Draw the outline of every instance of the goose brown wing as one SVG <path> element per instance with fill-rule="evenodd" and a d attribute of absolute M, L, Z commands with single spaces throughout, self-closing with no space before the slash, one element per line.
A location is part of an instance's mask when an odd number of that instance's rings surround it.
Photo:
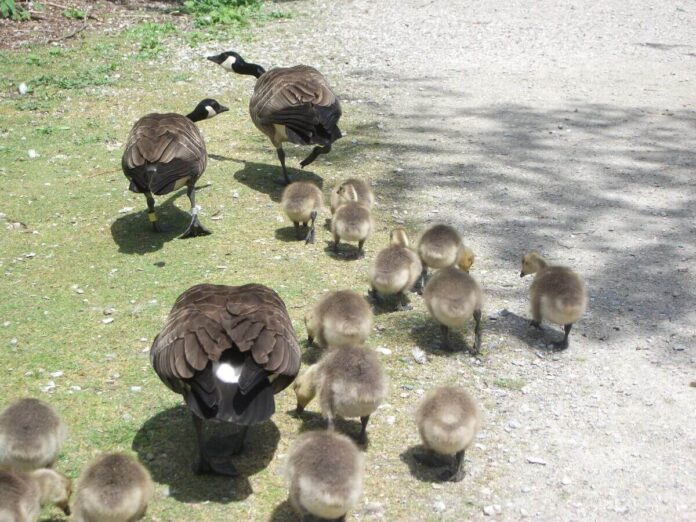
<path fill-rule="evenodd" d="M 158 114 L 153 113 L 145 116 L 136 122 L 129 134 L 122 159 L 123 171 L 140 191 L 150 191 L 156 194 L 163 194 L 171 191 L 179 179 L 191 176 L 195 180 L 202 174 L 206 167 L 207 159 L 205 144 L 196 125 L 186 117 L 175 113 Z M 156 167 L 148 172 L 147 166 Z"/>
<path fill-rule="evenodd" d="M 194 286 L 182 294 L 175 303 L 164 327 L 153 343 L 151 351 L 151 359 L 154 369 L 160 377 L 172 390 L 181 393 L 184 388 L 182 381 L 194 379 L 207 368 L 210 361 L 217 361 L 225 350 L 234 348 L 237 352 L 248 356 L 238 385 L 242 391 L 253 388 L 261 379 L 269 378 L 273 383 L 274 392 L 280 391 L 292 382 L 299 371 L 300 361 L 299 346 L 283 301 L 274 291 L 262 285 L 252 284 L 236 287 L 203 284 Z"/>
<path fill-rule="evenodd" d="M 311 66 L 299 65 L 288 68 L 275 68 L 263 74 L 257 81 L 250 103 L 250 111 L 253 119 L 259 126 L 283 125 L 296 134 L 304 143 L 325 142 L 331 143 L 340 136 L 337 126 L 341 113 L 340 103 L 322 75 Z"/>

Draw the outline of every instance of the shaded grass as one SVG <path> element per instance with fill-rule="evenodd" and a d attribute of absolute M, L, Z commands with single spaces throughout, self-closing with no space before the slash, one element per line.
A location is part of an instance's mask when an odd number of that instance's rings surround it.
<path fill-rule="evenodd" d="M 201 219 L 214 235 L 190 240 L 176 240 L 190 219 L 185 191 L 157 198 L 159 217 L 171 232 L 153 235 L 146 218 L 144 196 L 129 192 L 119 164 L 123 143 L 133 121 L 150 110 L 188 112 L 221 73 L 217 68 L 179 71 L 174 82 L 166 67 L 141 67 L 139 41 L 129 33 L 111 37 L 91 37 L 68 50 L 40 48 L 0 55 L 2 94 L 0 101 L 0 179 L 4 179 L 5 193 L 0 209 L 9 219 L 26 223 L 26 230 L 3 230 L 0 253 L 0 369 L 0 406 L 23 395 L 40 396 L 55 405 L 70 425 L 70 437 L 56 468 L 73 477 L 101 450 L 134 451 L 151 469 L 159 487 L 147 516 L 154 520 L 264 520 L 288 517 L 282 465 L 291 443 L 305 424 L 287 413 L 295 407 L 291 392 L 280 394 L 273 422 L 258 427 L 258 434 L 238 463 L 245 477 L 233 481 L 194 477 L 190 470 L 194 434 L 179 398 L 165 388 L 150 368 L 147 350 L 178 294 L 200 282 L 232 284 L 259 282 L 274 288 L 284 298 L 300 340 L 305 340 L 303 311 L 326 291 L 346 287 L 365 292 L 367 267 L 395 224 L 413 227 L 411 222 L 387 213 L 385 202 L 398 198 L 399 183 L 389 175 L 393 166 L 379 153 L 380 139 L 370 113 L 352 105 L 341 120 L 351 139 L 339 140 L 330 156 L 317 160 L 307 172 L 296 169 L 309 150 L 287 147 L 292 178 L 313 180 L 327 193 L 339 180 L 357 174 L 375 181 L 381 204 L 376 209 L 376 232 L 366 245 L 366 259 L 332 258 L 324 250 L 331 233 L 317 226 L 317 244 L 277 240 L 276 232 L 290 226 L 277 205 L 282 188 L 274 182 L 281 177 L 275 152 L 245 116 L 251 83 L 232 81 L 218 99 L 233 110 L 202 125 L 210 157 L 197 200 L 203 208 Z M 389 401 L 370 421 L 369 470 L 364 501 L 388 504 L 388 519 L 410 520 L 419 512 L 427 520 L 432 487 L 411 477 L 399 454 L 419 441 L 410 416 L 422 393 L 447 367 L 466 368 L 467 355 L 432 352 L 427 347 L 437 342 L 437 328 L 429 322 L 420 298 L 412 296 L 413 312 L 379 314 L 371 344 L 393 351 L 383 359 L 393 384 Z M 159 41 L 159 53 L 169 53 L 169 45 L 182 44 L 184 36 L 172 31 Z M 428 366 L 414 363 L 411 350 L 421 343 L 428 352 Z M 20 81 L 26 81 L 34 91 L 26 96 L 14 94 Z M 139 85 L 166 85 L 166 98 L 158 89 L 142 89 Z M 308 427 L 320 427 L 323 423 L 310 415 Z M 474 493 L 458 490 L 467 502 Z M 466 373 L 450 381 L 466 382 Z M 27 153 L 31 148 L 39 155 L 32 160 Z"/>

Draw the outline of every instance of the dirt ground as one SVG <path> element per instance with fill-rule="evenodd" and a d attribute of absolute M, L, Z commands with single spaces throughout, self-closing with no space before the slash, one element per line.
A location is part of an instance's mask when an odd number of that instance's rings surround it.
<path fill-rule="evenodd" d="M 298 10 L 311 14 L 311 23 L 301 16 L 286 24 L 283 32 L 260 32 L 256 43 L 243 46 L 243 54 L 263 64 L 311 63 L 325 71 L 343 99 L 345 112 L 354 104 L 369 104 L 380 117 L 383 140 L 376 154 L 394 165 L 383 190 L 398 188 L 400 199 L 381 203 L 393 206 L 394 225 L 415 215 L 421 224 L 439 221 L 456 224 L 479 256 L 472 272 L 486 289 L 488 356 L 478 364 L 471 388 L 486 405 L 486 425 L 469 457 L 470 476 L 459 488 L 479 488 L 482 519 L 589 520 L 696 520 L 696 392 L 695 311 L 696 124 L 694 76 L 696 45 L 693 28 L 696 7 L 686 2 L 526 2 L 412 0 L 358 1 L 296 3 Z M 585 276 L 591 296 L 589 311 L 573 330 L 570 350 L 559 354 L 549 353 L 542 338 L 527 328 L 529 280 L 519 278 L 520 257 L 535 248 L 554 262 L 572 266 Z M 433 490 L 434 517 L 458 520 L 459 489 Z M 520 381 L 522 389 L 503 389 L 491 383 L 502 378 Z M 547 326 L 545 338 L 561 335 Z"/>
<path fill-rule="evenodd" d="M 457 226 L 478 255 L 472 273 L 485 288 L 487 321 L 484 336 L 487 357 L 471 360 L 476 377 L 469 387 L 485 406 L 485 424 L 475 448 L 467 454 L 469 476 L 460 484 L 432 490 L 433 517 L 457 521 L 463 488 L 476 491 L 482 507 L 477 518 L 494 520 L 696 520 L 696 351 L 695 241 L 696 237 L 696 169 L 695 5 L 681 0 L 656 3 L 617 0 L 560 2 L 404 0 L 293 1 L 298 17 L 259 29 L 253 42 L 246 42 L 237 49 L 250 60 L 269 65 L 313 64 L 325 73 L 343 101 L 345 112 L 357 104 L 370 107 L 378 116 L 382 139 L 374 155 L 390 165 L 388 177 L 375 190 L 398 191 L 399 199 L 382 198 L 396 224 L 446 222 Z M 558 328 L 547 326 L 541 336 L 527 329 L 529 279 L 519 279 L 519 258 L 529 249 L 537 249 L 554 262 L 572 266 L 586 278 L 591 298 L 588 312 L 572 331 L 570 348 L 564 353 L 551 353 L 543 340 L 560 336 Z M 31 27 L 0 21 L 0 45 L 15 45 Z M 81 21 L 65 22 L 40 38 L 59 38 L 80 27 Z M 105 9 L 125 9 L 117 4 L 98 2 Z M 493 386 L 502 379 L 519 385 Z"/>

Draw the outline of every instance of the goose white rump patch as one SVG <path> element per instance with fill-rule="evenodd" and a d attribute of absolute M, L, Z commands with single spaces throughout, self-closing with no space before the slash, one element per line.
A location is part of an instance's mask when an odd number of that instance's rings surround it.
<path fill-rule="evenodd" d="M 228 383 L 237 383 L 239 380 L 240 375 L 241 377 L 242 366 L 234 366 L 228 363 L 213 362 L 213 371 L 216 377 L 221 381 Z"/>

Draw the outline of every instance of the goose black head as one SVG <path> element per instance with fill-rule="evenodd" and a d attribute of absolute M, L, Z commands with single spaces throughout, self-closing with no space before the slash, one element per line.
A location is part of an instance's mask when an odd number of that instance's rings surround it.
<path fill-rule="evenodd" d="M 241 74 L 252 75 L 258 78 L 261 74 L 265 73 L 265 69 L 259 65 L 246 62 L 239 54 L 233 51 L 229 51 L 218 54 L 219 55 L 208 56 L 207 59 L 222 66 L 225 70 Z"/>
<path fill-rule="evenodd" d="M 230 109 L 213 99 L 208 98 L 201 101 L 192 112 L 187 115 L 188 118 L 195 122 L 211 118 L 221 113 L 228 111 Z"/>

